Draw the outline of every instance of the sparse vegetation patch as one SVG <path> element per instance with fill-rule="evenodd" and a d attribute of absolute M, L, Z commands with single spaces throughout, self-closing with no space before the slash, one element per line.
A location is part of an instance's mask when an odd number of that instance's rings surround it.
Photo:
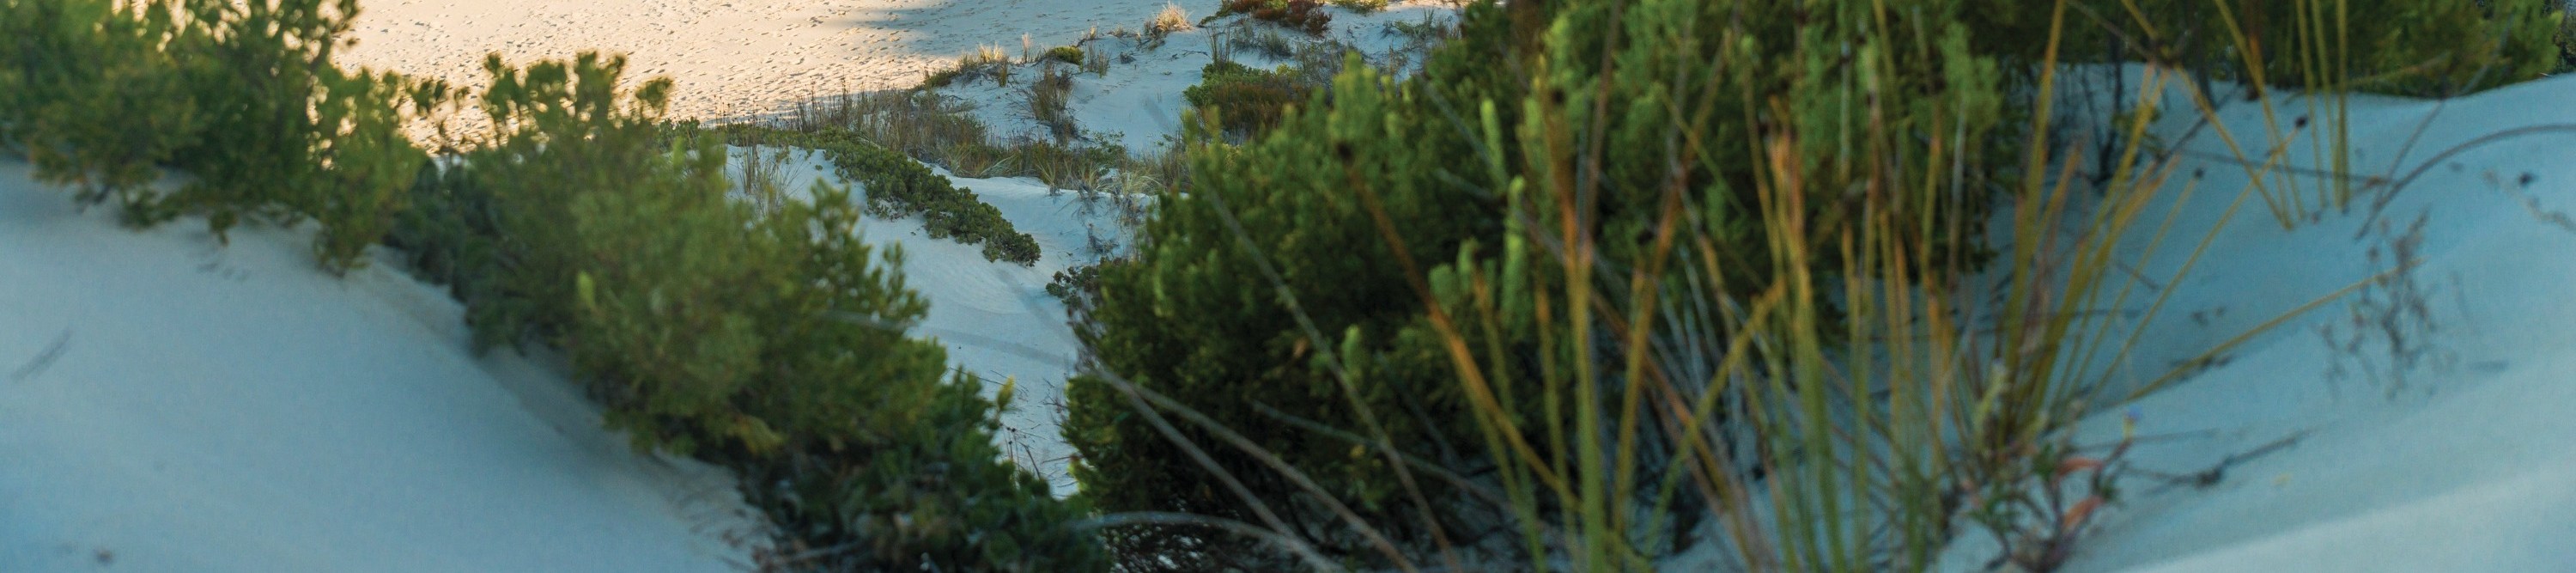
<path fill-rule="evenodd" d="M 1271 69 L 1257 69 L 1233 62 L 1220 60 L 1202 67 L 1202 82 L 1185 89 L 1184 98 L 1192 107 L 1212 115 L 1221 129 L 1229 133 L 1244 135 L 1256 133 L 1279 123 L 1289 107 L 1305 100 L 1312 87 L 1303 81 L 1303 74 L 1294 68 L 1283 66 Z"/>
<path fill-rule="evenodd" d="M 858 183 L 864 190 L 871 215 L 892 218 L 920 215 L 931 238 L 950 239 L 969 245 L 981 244 L 986 259 L 1030 265 L 1041 255 L 1033 238 L 1016 230 L 1000 211 L 906 156 L 869 142 L 848 131 L 827 129 L 807 133 L 747 125 L 727 125 L 717 130 L 738 143 L 762 142 L 766 144 L 812 149 L 823 153 L 843 179 Z"/>
<path fill-rule="evenodd" d="M 1048 130 L 1048 134 L 1058 143 L 1071 141 L 1079 134 L 1069 108 L 1069 99 L 1073 84 L 1073 76 L 1052 63 L 1040 66 L 1040 77 L 1028 87 L 1027 110 L 1033 120 Z"/>
<path fill-rule="evenodd" d="M 1217 16 L 1241 14 L 1260 21 L 1268 22 L 1313 36 L 1321 36 L 1329 30 L 1332 15 L 1324 9 L 1325 4 L 1318 0 L 1226 0 Z"/>

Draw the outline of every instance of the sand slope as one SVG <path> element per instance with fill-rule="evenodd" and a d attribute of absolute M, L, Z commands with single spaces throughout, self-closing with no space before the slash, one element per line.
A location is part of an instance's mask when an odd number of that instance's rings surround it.
<path fill-rule="evenodd" d="M 2128 457 L 2137 469 L 2174 474 L 2201 472 L 2236 457 L 2213 487 L 2171 486 L 2138 471 L 2123 482 L 2126 496 L 2077 547 L 2069 571 L 2564 571 L 2576 566 L 2576 442 L 2576 386 L 2566 376 L 2576 361 L 2576 306 L 2567 303 L 2576 274 L 2576 195 L 2576 131 L 2541 131 L 2469 145 L 2487 135 L 2575 121 L 2576 78 L 2553 77 L 2444 102 L 2354 95 L 2349 122 L 2355 171 L 2395 182 L 2419 174 L 2375 212 L 2367 200 L 2348 210 L 2325 209 L 2289 230 L 2275 222 L 2257 197 L 2224 223 L 2198 267 L 2179 281 L 2170 280 L 2202 235 L 2220 222 L 2249 176 L 2209 129 L 2186 139 L 2193 113 L 2174 113 L 2157 130 L 2190 152 L 2167 195 L 2176 199 L 2184 180 L 2197 178 L 2201 193 L 2178 204 L 2175 238 L 2135 268 L 2148 280 L 2121 309 L 2142 312 L 2164 288 L 2173 296 L 2146 328 L 2125 380 L 2142 382 L 2286 312 L 2395 267 L 2396 244 L 2420 215 L 2424 224 L 2409 246 L 2420 264 L 2396 283 L 2379 283 L 2320 307 L 2219 356 L 2221 365 L 2080 424 L 2078 444 L 2117 442 L 2123 416 L 2135 414 L 2142 440 Z M 2240 141 L 2270 141 L 2260 104 L 2233 100 L 2220 117 Z M 2290 135 L 2313 109 L 2303 97 L 2275 96 L 2275 130 Z M 1968 570 L 1995 554 L 1979 530 L 1951 552 L 1953 569 Z M 2318 178 L 2268 176 L 2275 192 L 2319 190 Z M 2319 167 L 2304 135 L 2290 139 L 2290 165 Z M 2174 200 L 2152 209 L 2128 252 L 2136 254 Z M 2421 306 L 2422 315 L 2385 313 L 2392 301 Z"/>
<path fill-rule="evenodd" d="M 117 225 L 111 208 L 76 212 L 66 190 L 31 184 L 24 162 L 0 161 L 0 461 L 0 570 L 273 571 L 712 571 L 742 558 L 720 537 L 743 526 L 729 476 L 695 462 L 640 456 L 600 428 L 596 412 L 557 374 L 506 352 L 479 358 L 469 351 L 459 308 L 444 293 L 380 264 L 338 279 L 315 269 L 304 233 L 255 227 L 233 231 L 229 246 L 218 245 L 194 219 L 139 233 Z"/>

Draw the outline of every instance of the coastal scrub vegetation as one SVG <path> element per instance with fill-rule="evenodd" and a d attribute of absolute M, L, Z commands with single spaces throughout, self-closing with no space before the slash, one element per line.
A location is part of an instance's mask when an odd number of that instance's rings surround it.
<path fill-rule="evenodd" d="M 865 187 L 868 213 L 884 219 L 921 215 L 930 238 L 954 240 L 967 245 L 981 245 L 985 259 L 1026 265 L 1035 263 L 1040 254 L 1034 238 L 1015 229 L 999 210 L 912 159 L 870 142 L 849 131 L 832 129 L 804 132 L 737 124 L 714 129 L 735 144 L 783 146 L 811 149 L 823 153 L 841 177 Z"/>
<path fill-rule="evenodd" d="M 2062 1 L 1780 2 L 1632 1 L 1474 3 L 1417 76 L 1392 78 L 1358 65 L 1279 113 L 1274 129 L 1244 138 L 1221 112 L 1201 117 L 1187 148 L 1193 191 L 1155 203 L 1135 254 L 1067 282 L 1091 363 L 1068 387 L 1067 438 L 1082 454 L 1073 474 L 1100 511 L 1198 515 L 1110 528 L 1107 541 L 1127 570 L 1329 568 L 1647 570 L 1688 551 L 1746 570 L 1921 570 L 1961 536 L 1992 535 L 2007 549 L 1997 560 L 2040 572 L 2062 563 L 2116 489 L 2110 477 L 2124 449 L 2073 445 L 2066 424 L 2174 379 L 2114 379 L 2134 335 L 2091 312 L 2137 301 L 2112 258 L 2173 173 L 2146 133 L 2159 112 L 2205 119 L 2231 100 L 2159 101 L 2165 84 L 2212 92 L 2221 81 L 2332 93 L 2365 90 L 2436 96 L 2526 79 L 2551 68 L 2553 11 L 2537 4 L 2325 0 L 2253 3 Z M 2060 71 L 2073 64 L 2151 63 L 2127 104 L 2090 120 L 2121 132 L 2098 177 L 2073 177 L 2083 158 L 2061 142 Z M 2353 191 L 2247 188 L 2288 225 Z"/>
<path fill-rule="evenodd" d="M 771 529 L 757 564 L 775 570 L 1652 569 L 1687 551 L 1745 570 L 1921 570 L 1969 534 L 1999 539 L 2005 562 L 2039 572 L 2062 564 L 2117 489 L 2109 478 L 2127 446 L 2079 447 L 2063 431 L 2073 420 L 2171 381 L 2113 379 L 2133 337 L 2091 311 L 2135 301 L 2113 258 L 2173 174 L 2145 133 L 2160 114 L 2214 116 L 2226 81 L 2266 89 L 2446 96 L 2529 78 L 2558 65 L 2556 8 L 2536 1 L 2292 0 L 1521 1 L 1472 3 L 1414 76 L 1344 62 L 1325 84 L 1217 59 L 1189 99 L 1200 112 L 1178 154 L 1147 160 L 1059 139 L 1004 145 L 927 93 L 852 94 L 773 125 L 704 129 L 668 119 L 669 79 L 624 88 L 621 57 L 483 64 L 493 86 L 481 93 L 331 62 L 358 8 L 354 0 L 0 0 L 0 142 L 85 203 L 111 203 L 137 225 L 200 214 L 218 234 L 238 224 L 313 225 L 317 261 L 338 272 L 366 263 L 371 244 L 463 300 L 478 347 L 553 347 L 636 447 L 690 455 L 728 466 Z M 1075 309 L 1086 368 L 1067 388 L 1079 494 L 1062 500 L 995 448 L 996 408 L 936 342 L 904 335 L 928 308 L 897 272 L 903 255 L 859 240 L 861 216 L 920 213 L 933 230 L 1009 262 L 1035 261 L 1035 242 L 913 157 L 971 176 L 1025 174 L 1086 187 L 1110 164 L 1163 193 L 1132 257 L 1071 272 L 1054 292 Z M 866 196 L 827 184 L 760 209 L 728 199 L 727 141 L 819 148 Z M 2090 164 L 2062 145 L 2056 95 L 2068 64 L 2148 63 L 2136 98 L 2093 119 L 2124 134 Z M 399 128 L 468 104 L 495 120 L 434 157 Z M 2285 226 L 2369 190 L 2243 188 Z M 1225 7 L 1312 33 L 1328 17 L 1313 0 L 1240 0 Z M 966 58 L 945 81 L 1008 80 L 1016 64 L 996 47 Z M 1175 4 L 1146 26 L 1157 37 L 1191 27 Z M 2163 85 L 2191 86 L 2189 101 L 2160 101 Z M 2340 170 L 2340 145 L 2316 153 Z"/>
<path fill-rule="evenodd" d="M 0 138 L 28 155 L 41 179 L 78 185 L 83 203 L 114 201 L 131 224 L 157 224 L 182 214 L 202 214 L 217 236 L 251 218 L 288 226 L 306 220 L 320 224 L 313 248 L 320 264 L 336 272 L 365 264 L 364 250 L 383 236 L 402 204 L 402 191 L 429 157 L 399 134 L 404 123 L 432 112 L 450 91 L 445 85 L 388 72 L 342 70 L 331 58 L 357 9 L 355 0 L 291 0 L 243 3 L 203 1 L 95 2 L 57 0 L 14 0 L 0 4 L 0 82 Z M 165 193 L 150 185 L 165 166 L 194 178 Z"/>
<path fill-rule="evenodd" d="M 199 213 L 219 232 L 234 225 L 315 223 L 316 258 L 332 269 L 354 268 L 379 241 L 422 278 L 446 284 L 464 305 L 477 347 L 554 348 L 570 359 L 572 374 L 638 448 L 694 456 L 734 470 L 744 499 L 767 519 L 754 556 L 765 569 L 1101 571 L 1105 553 L 1079 520 L 1090 513 L 1081 500 L 1058 500 L 1038 475 L 1008 463 L 993 442 L 999 415 L 980 378 L 948 369 L 941 345 L 905 335 L 928 309 L 897 273 L 902 254 L 862 242 L 857 227 L 865 210 L 921 209 L 938 229 L 985 238 L 988 257 L 1034 261 L 1034 243 L 919 165 L 882 151 L 850 162 L 875 189 L 908 194 L 865 203 L 829 185 L 759 207 L 727 197 L 736 188 L 719 135 L 667 118 L 668 77 L 622 89 L 624 58 L 586 53 L 572 60 L 510 64 L 495 53 L 483 63 L 492 85 L 476 95 L 390 73 L 343 71 L 329 61 L 358 7 L 348 0 L 200 1 L 0 0 L 0 81 L 0 141 L 38 163 L 41 177 L 79 185 L 81 202 L 115 201 L 127 219 L 146 224 Z M 401 133 L 405 121 L 473 104 L 494 120 L 487 132 L 463 134 L 437 158 Z M 163 168 L 191 176 L 174 191 L 154 180 Z"/>

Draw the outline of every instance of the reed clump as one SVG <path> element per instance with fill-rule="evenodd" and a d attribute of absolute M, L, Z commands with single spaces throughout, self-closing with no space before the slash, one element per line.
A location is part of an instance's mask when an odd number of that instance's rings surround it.
<path fill-rule="evenodd" d="M 2112 495 L 2123 448 L 2086 450 L 2067 441 L 2068 423 L 2170 379 L 2121 379 L 2137 331 L 2096 310 L 2157 305 L 2114 270 L 2151 206 L 2192 189 L 2152 143 L 2149 122 L 2172 113 L 2209 121 L 2220 102 L 2162 100 L 2166 87 L 2215 81 L 2172 43 L 2181 2 L 2139 15 L 2089 2 L 1780 3 L 1631 0 L 1618 2 L 1477 4 L 1464 10 L 1460 31 L 1409 79 L 1351 65 L 1255 139 L 1221 137 L 1231 124 L 1202 119 L 1188 145 L 1192 192 L 1155 203 L 1136 257 L 1074 278 L 1091 368 L 1068 385 L 1067 439 L 1082 453 L 1073 475 L 1103 511 L 1204 516 L 1127 522 L 1106 531 L 1128 569 L 1277 568 L 1320 561 L 1374 568 L 1648 570 L 1687 550 L 1748 570 L 1920 570 L 1962 535 L 1993 535 L 2024 569 L 2050 570 L 2069 556 Z M 2357 18 L 2454 11 L 2426 2 L 2293 4 L 2307 11 L 2274 21 L 2313 50 L 2259 51 L 2280 29 L 2227 35 L 2245 74 L 2352 90 L 2363 76 L 2334 62 L 2405 60 L 2398 47 L 2320 43 L 2326 6 Z M 2075 176 L 2082 157 L 2052 144 L 2063 63 L 2128 57 L 2154 64 L 2121 107 L 2092 120 L 2119 132 L 2096 177 Z M 2447 30 L 2507 25 L 2516 11 L 2502 10 L 2444 24 Z M 2258 185 L 2218 192 L 2287 198 Z M 2119 56 L 2081 43 L 2120 42 Z M 2251 148 L 2289 140 L 2266 133 Z"/>

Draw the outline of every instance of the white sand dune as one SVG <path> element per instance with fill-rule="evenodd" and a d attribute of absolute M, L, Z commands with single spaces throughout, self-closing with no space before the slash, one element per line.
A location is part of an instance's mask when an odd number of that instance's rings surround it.
<path fill-rule="evenodd" d="M 455 302 L 383 264 L 339 279 L 312 270 L 301 231 L 246 228 L 221 247 L 189 221 L 138 233 L 117 226 L 108 210 L 75 212 L 65 191 L 29 183 L 24 163 L 0 163 L 0 462 L 0 571 L 135 570 L 706 571 L 742 558 L 723 538 L 747 527 L 724 473 L 688 461 L 635 455 L 550 364 L 469 353 Z M 2227 222 L 2193 272 L 2167 285 L 2201 232 L 2219 223 L 2248 174 L 2234 163 L 2192 158 L 2177 178 L 2201 178 L 2164 250 L 2134 267 L 2145 280 L 2129 311 L 2172 289 L 2125 377 L 2148 377 L 2274 317 L 2387 269 L 2386 241 L 2373 222 L 2425 220 L 2413 276 L 2432 321 L 2406 331 L 2426 359 L 2397 386 L 2328 373 L 2338 364 L 2391 363 L 2387 340 L 2367 337 L 2354 353 L 2322 342 L 2374 331 L 2345 302 L 2327 304 L 2225 354 L 2223 362 L 2170 389 L 2081 424 L 2079 443 L 2108 443 L 2131 412 L 2147 437 L 2129 456 L 2139 468 L 2186 474 L 2255 450 L 2208 488 L 2136 482 L 2075 552 L 2073 571 L 2576 571 L 2576 385 L 2563 373 L 2576 371 L 2576 221 L 2576 133 L 2543 129 L 2423 163 L 2452 147 L 2507 130 L 2576 124 L 2576 79 L 2548 79 L 2445 102 L 2356 96 L 2351 120 L 2354 160 L 2363 171 L 2401 175 L 2428 166 L 2381 210 L 2328 211 L 2285 231 L 2252 202 Z M 486 51 L 524 60 L 592 49 L 632 53 L 634 71 L 678 78 L 674 114 L 715 119 L 771 111 L 786 102 L 840 90 L 902 87 L 978 45 L 1068 44 L 1090 28 L 1138 27 L 1163 0 L 1046 0 L 465 2 L 385 0 L 369 4 L 344 61 L 477 83 Z M 915 334 L 942 339 L 955 365 L 1022 388 L 1003 442 L 1066 491 L 1053 403 L 1077 351 L 1060 304 L 1042 292 L 1051 273 L 1092 260 L 1089 237 L 1115 233 L 1109 213 L 1025 179 L 957 179 L 1042 244 L 1036 266 L 987 263 L 976 248 L 922 236 L 918 219 L 868 222 L 869 241 L 904 246 L 908 281 L 934 304 Z M 1152 50 L 1117 44 L 1133 60 L 1076 83 L 1075 115 L 1088 135 L 1142 150 L 1172 131 L 1180 88 L 1195 82 L 1209 39 L 1199 31 Z M 1032 130 L 1014 87 L 971 83 L 950 89 L 1007 136 Z M 1420 14 L 1403 5 L 1386 15 L 1348 18 L 1334 33 L 1375 52 L 1394 45 L 1367 26 Z M 2173 113 L 2158 130 L 2186 150 L 2228 155 L 2211 133 L 2183 139 L 2191 113 Z M 2235 103 L 2223 115 L 2241 141 L 2265 141 L 2259 106 Z M 830 172 L 816 157 L 798 153 L 785 166 L 794 188 Z M 1965 570 L 1993 555 L 1972 536 L 1948 554 Z M 2307 100 L 2278 98 L 2277 131 L 2291 131 Z"/>
<path fill-rule="evenodd" d="M 2078 444 L 2117 442 L 2122 417 L 2134 412 L 2142 440 L 2128 457 L 2139 468 L 2177 474 L 2204 471 L 2235 457 L 2216 485 L 2168 487 L 2139 473 L 2126 482 L 2127 495 L 2078 546 L 2068 571 L 2576 571 L 2576 436 L 2575 325 L 2576 229 L 2560 218 L 2576 209 L 2576 110 L 2562 104 L 2576 96 L 2576 78 L 2553 77 L 2443 102 L 2354 95 L 2350 123 L 2355 171 L 2396 181 L 2423 169 L 2372 218 L 2369 204 L 2333 210 L 2285 231 L 2254 198 L 2222 230 L 2197 268 L 2171 288 L 2173 298 L 2145 331 L 2131 380 L 2148 378 L 2281 314 L 2394 267 L 2391 239 L 2423 216 L 2412 278 L 2429 321 L 2397 323 L 2420 361 L 2411 369 L 2390 369 L 2396 354 L 2378 320 L 2389 316 L 2354 304 L 2365 295 L 2383 301 L 2408 299 L 2380 286 L 2320 307 L 2221 355 L 2223 364 L 2081 425 Z M 2164 283 L 2245 186 L 2247 172 L 2211 131 L 2183 140 L 2192 113 L 2173 113 L 2158 129 L 2180 148 L 2202 153 L 2181 165 L 2173 191 L 2198 172 L 2202 191 L 2181 206 L 2174 238 L 2138 271 Z M 2239 141 L 2269 141 L 2260 104 L 2234 103 L 2220 114 Z M 2274 97 L 2278 131 L 2291 134 L 2313 109 L 2303 97 Z M 1962 570 L 1994 555 L 1981 532 L 1951 553 Z M 2276 191 L 2319 189 L 2316 177 L 2269 177 Z M 2303 137 L 2292 142 L 2288 164 L 2319 168 Z M 2142 287 L 2124 308 L 2143 311 L 2157 291 Z M 2535 128 L 2529 134 L 2460 147 L 2482 137 Z M 2403 376 L 2366 377 L 2364 362 Z M 2359 346 L 2329 346 L 2327 333 L 2340 343 L 2366 332 Z"/>
<path fill-rule="evenodd" d="M 76 212 L 67 190 L 32 184 L 25 162 L 0 161 L 0 461 L 0 571 L 609 571 L 714 571 L 743 559 L 723 536 L 746 531 L 730 476 L 696 462 L 636 455 L 622 438 L 602 431 L 595 409 L 555 372 L 505 352 L 479 358 L 469 351 L 458 304 L 382 263 L 338 279 L 315 269 L 305 233 L 256 227 L 235 230 L 227 247 L 189 220 L 138 233 L 116 224 L 113 208 Z"/>
<path fill-rule="evenodd" d="M 1111 249 L 1123 249 L 1115 208 L 1104 199 L 1092 201 L 1075 192 L 1054 192 L 1026 178 L 958 179 L 953 181 L 995 207 L 1021 232 L 1031 234 L 1040 247 L 1041 257 L 1034 265 L 987 261 L 980 247 L 928 236 L 919 217 L 888 220 L 866 217 L 859 232 L 870 245 L 901 248 L 903 280 L 930 301 L 930 312 L 911 334 L 940 340 L 948 350 L 949 364 L 981 376 L 994 391 L 1007 382 L 1015 385 L 1016 397 L 1003 417 L 1004 431 L 996 437 L 1012 458 L 1048 478 L 1059 494 L 1071 494 L 1074 486 L 1066 471 L 1071 450 L 1057 430 L 1062 384 L 1075 370 L 1078 348 L 1063 304 L 1044 290 L 1056 272 L 1095 261 L 1110 253 L 1094 252 L 1090 242 L 1097 236 Z M 794 149 L 779 166 L 780 181 L 799 194 L 817 181 L 847 187 L 820 154 Z M 747 150 L 735 148 L 737 158 Z"/>

